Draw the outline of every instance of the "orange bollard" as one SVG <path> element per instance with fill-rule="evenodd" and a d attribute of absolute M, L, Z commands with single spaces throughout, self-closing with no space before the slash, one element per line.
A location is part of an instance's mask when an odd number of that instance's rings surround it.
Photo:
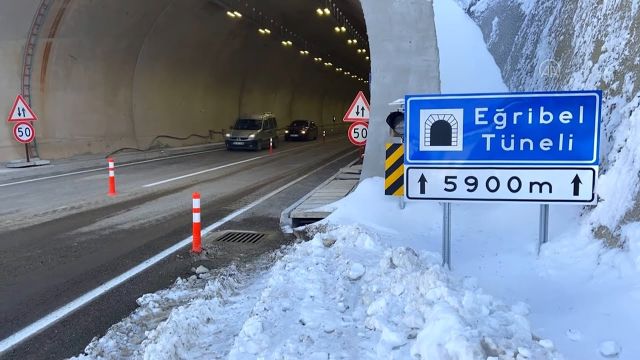
<path fill-rule="evenodd" d="M 200 194 L 196 192 L 193 193 L 192 204 L 193 224 L 192 229 L 192 252 L 197 254 L 201 253 L 202 249 L 201 244 L 201 213 Z"/>
<path fill-rule="evenodd" d="M 108 195 L 111 196 L 115 196 L 117 195 L 116 191 L 115 178 L 115 166 L 114 159 L 110 158 L 108 158 L 108 163 L 109 183 L 109 188 Z"/>

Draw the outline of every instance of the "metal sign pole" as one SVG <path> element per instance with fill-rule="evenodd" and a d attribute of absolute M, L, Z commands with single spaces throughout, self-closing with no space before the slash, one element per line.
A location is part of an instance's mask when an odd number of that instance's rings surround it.
<path fill-rule="evenodd" d="M 541 246 L 548 242 L 549 224 L 549 204 L 544 204 L 540 205 L 540 209 L 539 232 L 539 238 L 538 249 L 537 253 L 540 254 Z"/>
<path fill-rule="evenodd" d="M 443 229 L 442 258 L 443 262 L 442 266 L 446 266 L 451 271 L 451 244 L 450 246 L 451 238 L 451 203 L 443 203 Z"/>

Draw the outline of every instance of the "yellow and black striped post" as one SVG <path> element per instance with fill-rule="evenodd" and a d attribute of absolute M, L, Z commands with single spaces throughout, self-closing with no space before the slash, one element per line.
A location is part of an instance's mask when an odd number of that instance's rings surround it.
<path fill-rule="evenodd" d="M 385 195 L 402 196 L 404 195 L 404 146 L 400 143 L 388 143 L 386 146 L 385 171 Z"/>

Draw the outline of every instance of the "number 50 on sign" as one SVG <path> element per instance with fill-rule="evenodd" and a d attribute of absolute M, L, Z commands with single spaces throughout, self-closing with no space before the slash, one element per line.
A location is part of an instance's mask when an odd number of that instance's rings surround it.
<path fill-rule="evenodd" d="M 13 134 L 16 140 L 21 143 L 28 143 L 32 142 L 35 136 L 35 131 L 32 125 L 26 122 L 15 123 L 13 130 Z"/>
<path fill-rule="evenodd" d="M 349 139 L 354 145 L 359 146 L 364 146 L 366 143 L 368 132 L 368 123 L 360 121 L 351 124 L 348 130 L 348 135 Z"/>

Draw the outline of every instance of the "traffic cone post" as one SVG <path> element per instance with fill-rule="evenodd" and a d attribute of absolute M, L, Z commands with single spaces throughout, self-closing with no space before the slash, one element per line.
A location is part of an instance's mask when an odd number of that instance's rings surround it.
<path fill-rule="evenodd" d="M 193 193 L 192 202 L 193 225 L 192 226 L 192 252 L 197 254 L 201 253 L 202 249 L 201 244 L 201 211 L 200 194 L 196 192 L 197 193 Z"/>
<path fill-rule="evenodd" d="M 111 196 L 115 196 L 117 195 L 116 191 L 115 176 L 115 163 L 113 158 L 108 158 L 108 162 L 109 184 L 109 188 L 108 195 Z"/>

